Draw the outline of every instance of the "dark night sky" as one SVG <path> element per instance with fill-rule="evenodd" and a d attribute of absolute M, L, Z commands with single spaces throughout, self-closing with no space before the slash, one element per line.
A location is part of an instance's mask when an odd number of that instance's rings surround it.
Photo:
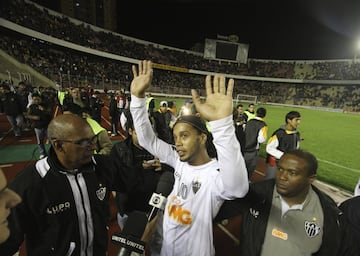
<path fill-rule="evenodd" d="M 134 37 L 176 47 L 188 49 L 197 42 L 204 43 L 205 38 L 215 39 L 217 34 L 226 35 L 234 34 L 239 36 L 239 42 L 249 44 L 249 58 L 299 59 L 321 59 L 350 58 L 354 56 L 356 38 L 360 37 L 360 0 L 210 0 L 152 0 L 142 4 L 136 1 L 129 1 L 119 8 L 119 32 Z"/>
<path fill-rule="evenodd" d="M 239 36 L 239 42 L 249 44 L 249 58 L 279 59 L 348 59 L 353 58 L 356 47 L 356 40 L 360 39 L 360 0 L 118 0 L 118 32 L 122 34 L 157 43 L 189 50 L 196 42 L 205 43 L 205 38 L 216 39 L 217 34 L 228 36 L 232 34 Z M 44 5 L 48 5 L 50 1 L 45 1 Z"/>

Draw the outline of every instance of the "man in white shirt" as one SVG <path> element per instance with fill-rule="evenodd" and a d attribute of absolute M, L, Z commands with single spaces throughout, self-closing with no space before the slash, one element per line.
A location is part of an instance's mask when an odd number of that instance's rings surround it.
<path fill-rule="evenodd" d="M 137 67 L 132 67 L 134 78 L 131 84 L 131 92 L 132 96 L 130 109 L 134 119 L 134 124 L 140 145 L 164 162 L 174 168 L 175 183 L 172 191 L 168 197 L 163 220 L 163 242 L 160 255 L 173 256 L 178 255 L 211 256 L 215 255 L 213 240 L 212 222 L 224 201 L 244 197 L 248 190 L 248 179 L 244 160 L 240 151 L 240 146 L 236 139 L 232 118 L 232 111 L 233 107 L 232 94 L 234 83 L 234 79 L 229 79 L 227 89 L 225 76 L 215 75 L 212 82 L 211 76 L 206 76 L 206 87 L 207 97 L 205 103 L 201 103 L 200 97 L 196 91 L 192 89 L 192 98 L 197 110 L 202 118 L 195 116 L 183 116 L 178 119 L 173 128 L 175 147 L 157 138 L 146 115 L 146 104 L 145 93 L 152 81 L 153 71 L 151 61 L 141 61 Z M 216 150 L 217 158 L 211 158 L 211 152 L 207 150 L 213 136 L 213 144 Z M 203 119 L 209 122 L 212 134 L 208 130 Z"/>

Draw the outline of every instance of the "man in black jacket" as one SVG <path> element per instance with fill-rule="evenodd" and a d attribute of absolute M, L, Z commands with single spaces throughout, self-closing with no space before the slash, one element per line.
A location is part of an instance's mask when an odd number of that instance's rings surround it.
<path fill-rule="evenodd" d="M 280 159 L 275 178 L 250 184 L 250 190 L 245 198 L 232 201 L 226 201 L 216 219 L 222 219 L 237 214 L 242 213 L 242 220 L 240 240 L 241 255 L 251 256 L 268 255 L 306 255 L 331 256 L 346 255 L 345 251 L 348 246 L 348 239 L 344 239 L 344 233 L 346 222 L 340 210 L 332 199 L 311 184 L 316 179 L 317 159 L 310 153 L 299 149 L 286 152 Z"/>
<path fill-rule="evenodd" d="M 10 91 L 10 86 L 4 83 L 0 85 L 0 113 L 5 113 L 6 116 L 13 130 L 15 136 L 17 137 L 21 136 L 23 127 L 24 119 L 23 113 L 26 112 L 26 108 L 22 107 L 21 100 L 18 94 L 15 93 Z"/>
<path fill-rule="evenodd" d="M 360 255 L 360 242 L 359 244 L 360 238 L 360 196 L 355 196 L 353 197 L 348 199 L 341 203 L 339 207 L 343 212 L 348 224 L 347 230 L 348 230 L 351 235 L 349 236 L 348 241 L 351 245 L 347 250 L 344 255 Z"/>
<path fill-rule="evenodd" d="M 246 166 L 248 173 L 248 178 L 251 179 L 252 175 L 255 170 L 257 162 L 259 149 L 260 149 L 260 144 L 265 143 L 266 139 L 267 139 L 268 127 L 264 120 L 266 113 L 266 109 L 261 107 L 256 110 L 256 116 L 248 121 L 245 126 L 245 143 L 242 145 L 244 154 L 243 153 Z"/>
<path fill-rule="evenodd" d="M 11 232 L 9 239 L 4 243 L 0 245 L 0 256 L 6 256 L 13 255 L 25 239 L 28 256 L 49 255 L 84 255 L 103 256 L 107 255 L 108 225 L 110 217 L 109 204 L 109 196 L 111 191 L 128 192 L 128 182 L 125 173 L 122 168 L 114 169 L 109 156 L 94 154 L 94 142 L 96 137 L 87 122 L 77 115 L 69 114 L 55 117 L 48 126 L 48 134 L 51 145 L 48 156 L 27 167 L 16 176 L 8 186 L 20 195 L 23 200 L 11 213 L 9 217 L 9 228 Z"/>
<path fill-rule="evenodd" d="M 118 223 L 122 229 L 128 214 L 135 210 L 146 212 L 150 211 L 149 201 L 152 195 L 155 190 L 160 177 L 165 171 L 173 172 L 173 168 L 165 164 L 161 164 L 159 160 L 149 153 L 148 151 L 141 147 L 138 141 L 131 114 L 128 108 L 122 114 L 125 116 L 126 120 L 124 127 L 126 131 L 126 139 L 118 142 L 114 145 L 110 154 L 111 158 L 114 160 L 115 168 L 125 168 L 129 177 L 129 179 L 132 178 L 133 186 L 138 186 L 139 188 L 134 194 L 130 195 L 126 193 L 116 193 L 116 200 L 118 211 Z"/>
<path fill-rule="evenodd" d="M 285 119 L 285 124 L 273 132 L 267 143 L 266 148 L 267 157 L 266 159 L 267 167 L 265 179 L 275 178 L 275 172 L 277 169 L 277 162 L 283 154 L 290 150 L 296 149 L 300 149 L 300 133 L 297 129 L 300 124 L 301 120 L 301 114 L 297 111 L 291 111 L 286 114 Z"/>

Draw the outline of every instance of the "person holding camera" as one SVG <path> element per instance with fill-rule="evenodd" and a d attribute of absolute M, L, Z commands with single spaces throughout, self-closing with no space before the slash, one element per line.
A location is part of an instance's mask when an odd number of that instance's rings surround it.
<path fill-rule="evenodd" d="M 163 218 L 163 238 L 161 254 L 166 256 L 185 255 L 208 256 L 214 255 L 212 222 L 224 201 L 244 197 L 248 191 L 248 179 L 244 160 L 240 151 L 240 146 L 236 139 L 232 118 L 233 101 L 232 96 L 234 80 L 229 78 L 227 87 L 225 76 L 216 74 L 214 77 L 206 76 L 206 86 L 207 98 L 203 104 L 196 90 L 192 90 L 192 99 L 201 117 L 191 115 L 179 117 L 173 128 L 175 146 L 167 143 L 156 137 L 146 113 L 146 103 L 145 94 L 151 83 L 153 75 L 152 61 L 139 61 L 138 68 L 134 65 L 132 69 L 134 77 L 131 83 L 131 101 L 130 108 L 134 121 L 134 125 L 140 145 L 157 157 L 163 162 L 174 168 L 175 183 L 167 201 Z M 204 119 L 208 121 L 211 131 L 207 129 Z"/>

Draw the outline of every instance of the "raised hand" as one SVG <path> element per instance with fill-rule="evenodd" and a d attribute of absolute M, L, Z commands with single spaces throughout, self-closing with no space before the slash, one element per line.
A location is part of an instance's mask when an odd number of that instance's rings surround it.
<path fill-rule="evenodd" d="M 206 76 L 206 100 L 203 104 L 196 90 L 192 89 L 192 98 L 197 110 L 200 114 L 203 119 L 210 121 L 221 119 L 226 117 L 232 114 L 233 108 L 233 100 L 232 96 L 234 84 L 234 80 L 229 78 L 228 84 L 226 89 L 226 79 L 224 75 L 216 74 L 213 79 L 213 83 L 211 80 L 211 76 Z"/>
<path fill-rule="evenodd" d="M 153 76 L 152 62 L 151 61 L 143 60 L 144 61 L 139 61 L 138 66 L 138 68 L 136 68 L 136 64 L 132 66 L 132 72 L 134 77 L 131 83 L 131 87 L 130 88 L 131 94 L 137 96 L 135 97 L 143 98 L 145 97 L 145 93 L 151 84 L 151 83 Z"/>

